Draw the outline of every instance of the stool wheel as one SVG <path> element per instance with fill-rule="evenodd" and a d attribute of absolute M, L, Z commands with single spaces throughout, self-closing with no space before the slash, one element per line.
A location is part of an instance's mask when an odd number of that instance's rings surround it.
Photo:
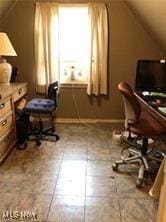
<path fill-rule="evenodd" d="M 117 171 L 118 169 L 118 164 L 114 162 L 113 161 L 112 166 L 113 171 Z"/>
<path fill-rule="evenodd" d="M 143 179 L 139 179 L 139 177 L 136 181 L 136 187 L 138 188 L 142 188 L 143 186 Z"/>
<path fill-rule="evenodd" d="M 41 144 L 41 142 L 37 140 L 36 143 L 37 146 L 40 146 Z"/>
<path fill-rule="evenodd" d="M 56 137 L 56 141 L 57 141 L 61 138 L 57 135 L 54 137 Z"/>

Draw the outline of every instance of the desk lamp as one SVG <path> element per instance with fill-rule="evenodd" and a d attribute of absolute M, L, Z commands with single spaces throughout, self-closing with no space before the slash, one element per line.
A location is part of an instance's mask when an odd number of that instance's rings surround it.
<path fill-rule="evenodd" d="M 12 66 L 1 56 L 17 56 L 17 55 L 6 33 L 0 32 L 0 83 L 9 83 L 11 78 Z"/>

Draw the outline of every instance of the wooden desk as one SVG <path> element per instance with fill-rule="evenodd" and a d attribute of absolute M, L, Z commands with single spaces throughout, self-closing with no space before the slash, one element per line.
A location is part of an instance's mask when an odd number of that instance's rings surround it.
<path fill-rule="evenodd" d="M 16 130 L 15 115 L 15 111 L 14 107 L 15 103 L 21 99 L 27 92 L 27 83 L 12 83 L 8 84 L 0 84 L 0 165 L 2 162 L 9 153 L 14 146 L 16 142 Z"/>
<path fill-rule="evenodd" d="M 161 165 L 154 183 L 152 188 L 149 193 L 152 196 L 156 198 L 157 197 L 159 197 L 159 205 L 157 214 L 157 218 L 156 222 L 166 222 L 166 159 L 165 157 Z M 152 107 L 148 105 L 148 103 L 143 100 L 136 92 L 135 94 L 139 101 L 142 107 L 160 122 L 160 124 L 162 124 L 165 129 L 166 127 L 166 116 L 162 115 L 162 114 Z"/>

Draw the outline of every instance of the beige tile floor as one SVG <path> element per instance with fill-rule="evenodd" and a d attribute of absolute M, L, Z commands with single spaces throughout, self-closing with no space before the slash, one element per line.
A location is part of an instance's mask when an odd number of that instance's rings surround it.
<path fill-rule="evenodd" d="M 61 138 L 58 142 L 43 141 L 40 147 L 36 146 L 35 142 L 28 142 L 28 147 L 24 150 L 20 150 L 14 149 L 13 151 L 0 168 L 0 218 L 2 218 L 2 212 L 7 210 L 14 211 L 31 211 L 38 214 L 37 220 L 30 221 L 57 222 L 150 222 L 155 222 L 157 207 L 157 203 L 147 194 L 152 184 L 151 180 L 146 184 L 145 188 L 139 190 L 135 187 L 136 169 L 129 167 L 121 168 L 121 172 L 117 173 L 113 172 L 112 167 L 112 162 L 120 156 L 121 145 L 113 145 L 111 139 L 112 131 L 115 127 L 121 128 L 121 125 L 99 124 L 94 124 L 89 127 L 81 124 L 57 124 L 57 130 Z"/>

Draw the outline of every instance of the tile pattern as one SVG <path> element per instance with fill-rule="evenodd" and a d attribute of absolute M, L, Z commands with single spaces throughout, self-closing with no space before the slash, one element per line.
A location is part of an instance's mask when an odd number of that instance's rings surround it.
<path fill-rule="evenodd" d="M 8 210 L 15 211 L 31 211 L 37 214 L 38 218 L 29 221 L 46 222 L 140 222 L 144 221 L 149 222 L 154 222 L 156 217 L 157 205 L 155 201 L 148 196 L 148 191 L 152 184 L 151 180 L 144 189 L 138 190 L 135 186 L 135 180 L 137 172 L 134 166 L 121 166 L 121 170 L 118 174 L 112 171 L 112 162 L 119 158 L 122 145 L 113 145 L 111 139 L 113 129 L 122 128 L 122 125 L 110 124 L 92 124 L 88 127 L 82 124 L 58 124 L 57 129 L 59 132 L 60 138 L 59 142 L 43 141 L 40 147 L 37 147 L 35 142 L 28 142 L 28 147 L 24 150 L 20 150 L 14 149 L 0 168 L 0 222 L 2 221 L 2 212 Z"/>

